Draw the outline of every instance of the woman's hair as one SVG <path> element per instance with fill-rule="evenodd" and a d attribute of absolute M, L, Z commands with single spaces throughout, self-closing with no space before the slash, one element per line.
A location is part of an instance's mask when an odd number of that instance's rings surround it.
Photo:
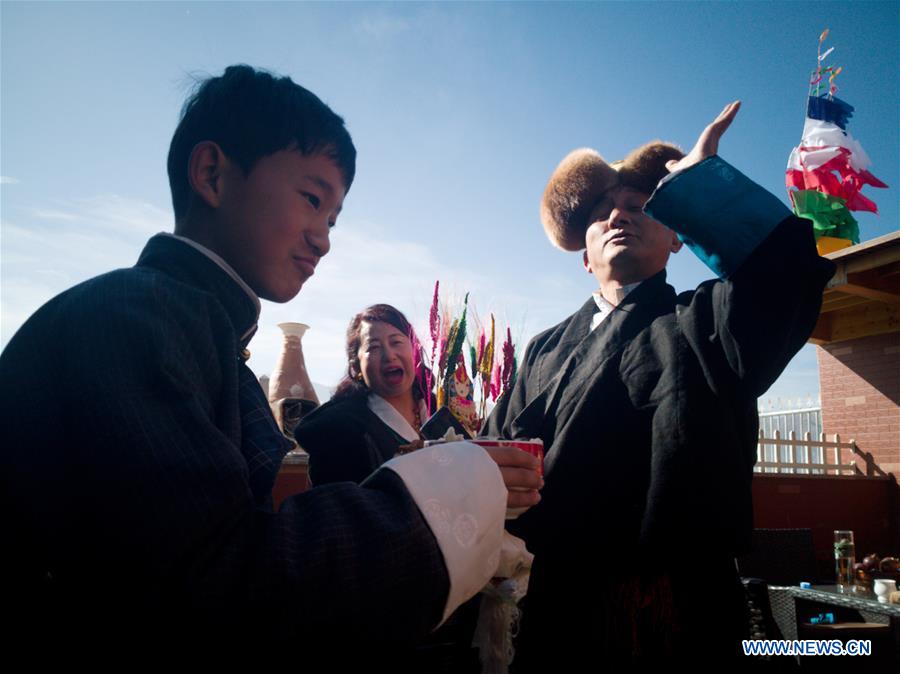
<path fill-rule="evenodd" d="M 358 313 L 351 321 L 346 334 L 346 344 L 345 349 L 348 359 L 347 372 L 339 383 L 331 400 L 338 400 L 358 396 L 367 395 L 369 390 L 365 383 L 360 377 L 361 371 L 358 354 L 361 343 L 361 328 L 364 321 L 370 323 L 380 321 L 391 325 L 412 339 L 415 333 L 412 327 L 404 315 L 397 309 L 390 305 L 384 304 L 375 304 Z M 425 393 L 417 375 L 413 384 L 413 394 L 415 399 L 425 399 Z M 414 353 L 414 365 L 416 360 Z"/>

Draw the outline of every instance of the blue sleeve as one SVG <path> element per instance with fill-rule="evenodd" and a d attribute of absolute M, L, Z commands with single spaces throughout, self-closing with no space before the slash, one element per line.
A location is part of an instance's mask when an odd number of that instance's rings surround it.
<path fill-rule="evenodd" d="M 659 185 L 644 208 L 645 212 L 677 233 L 682 241 L 713 271 L 721 278 L 731 277 L 750 255 L 791 212 L 779 199 L 752 181 L 718 156 L 714 155 L 687 169 L 668 175 Z"/>

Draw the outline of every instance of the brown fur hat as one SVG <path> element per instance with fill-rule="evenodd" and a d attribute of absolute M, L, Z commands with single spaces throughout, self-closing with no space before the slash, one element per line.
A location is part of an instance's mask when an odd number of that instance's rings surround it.
<path fill-rule="evenodd" d="M 547 235 L 553 245 L 567 251 L 578 251 L 585 247 L 585 233 L 591 211 L 606 191 L 617 185 L 624 185 L 648 194 L 652 193 L 659 181 L 668 174 L 665 164 L 671 159 L 679 160 L 685 155 L 678 146 L 660 141 L 653 141 L 633 151 L 623 160 L 608 164 L 596 151 L 586 148 L 575 150 L 565 157 L 553 173 L 545 189 L 541 204 L 541 219 Z"/>

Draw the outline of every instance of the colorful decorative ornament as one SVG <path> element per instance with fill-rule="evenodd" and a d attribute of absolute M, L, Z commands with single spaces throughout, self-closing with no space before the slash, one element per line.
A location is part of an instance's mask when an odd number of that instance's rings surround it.
<path fill-rule="evenodd" d="M 451 412 L 473 437 L 478 434 L 480 427 L 479 416 L 474 402 L 472 381 L 467 374 L 463 355 L 459 353 L 457 365 L 449 384 L 448 406 Z"/>
<path fill-rule="evenodd" d="M 858 224 L 846 207 L 846 203 L 843 199 L 813 190 L 795 190 L 790 193 L 795 213 L 800 216 L 812 220 L 817 239 L 823 236 L 852 240 L 859 240 Z"/>
<path fill-rule="evenodd" d="M 861 193 L 864 185 L 886 189 L 886 184 L 868 171 L 871 161 L 860 144 L 845 130 L 854 110 L 854 106 L 834 96 L 838 87 L 833 83 L 843 68 L 823 65 L 834 50 L 833 46 L 822 53 L 823 44 L 830 31 L 826 29 L 820 34 L 817 55 L 817 66 L 811 77 L 807 101 L 807 114 L 800 144 L 792 150 L 788 162 L 785 181 L 795 214 L 813 221 L 815 234 L 822 255 L 826 244 L 830 250 L 860 242 L 858 224 L 849 211 L 866 211 L 877 213 L 877 204 Z M 821 237 L 829 237 L 846 243 L 820 243 Z M 824 86 L 826 76 L 828 84 Z"/>
<path fill-rule="evenodd" d="M 427 350 L 411 338 L 414 347 L 416 375 L 423 391 L 434 391 L 438 409 L 446 406 L 462 425 L 473 435 L 477 434 L 489 410 L 488 399 L 496 401 L 498 397 L 511 388 L 515 380 L 516 364 L 515 347 L 508 327 L 506 341 L 501 348 L 496 342 L 496 323 L 494 315 L 490 313 L 490 327 L 482 323 L 474 309 L 469 307 L 469 294 L 464 295 L 461 312 L 456 316 L 459 307 L 448 307 L 439 298 L 439 282 L 435 282 L 429 317 L 429 334 L 431 341 L 431 361 L 426 364 Z M 472 341 L 466 340 L 470 327 L 473 333 L 479 335 Z M 437 410 L 428 410 L 429 417 Z"/>

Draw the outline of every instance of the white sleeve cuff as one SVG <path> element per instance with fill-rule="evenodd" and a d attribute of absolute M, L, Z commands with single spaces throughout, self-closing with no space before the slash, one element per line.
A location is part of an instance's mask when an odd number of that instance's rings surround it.
<path fill-rule="evenodd" d="M 494 575 L 499 563 L 504 527 L 507 493 L 498 466 L 481 447 L 467 442 L 454 442 L 425 448 L 388 461 L 381 467 L 391 469 L 401 477 L 436 538 L 448 570 L 450 589 L 441 624 L 445 621 L 459 605 L 477 593 Z"/>

